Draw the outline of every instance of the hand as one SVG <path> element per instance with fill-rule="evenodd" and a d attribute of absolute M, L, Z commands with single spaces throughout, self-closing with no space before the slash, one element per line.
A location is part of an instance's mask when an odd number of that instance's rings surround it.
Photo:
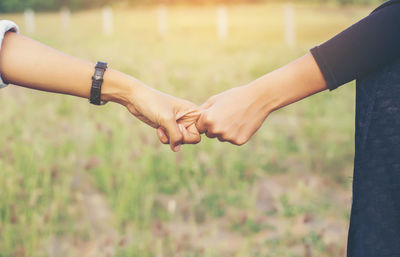
<path fill-rule="evenodd" d="M 259 128 L 270 113 L 264 103 L 260 93 L 256 86 L 252 85 L 246 85 L 248 86 L 237 87 L 212 97 L 201 106 L 202 112 L 200 118 L 196 124 L 197 129 L 201 133 L 206 133 L 207 136 L 211 138 L 217 138 L 221 141 L 227 141 L 236 145 L 242 145 L 246 143 Z"/>
<path fill-rule="evenodd" d="M 173 151 L 179 151 L 181 144 L 191 144 L 200 143 L 201 137 L 195 125 L 200 115 L 200 111 L 196 105 L 188 101 L 184 100 L 168 95 L 146 86 L 142 84 L 142 87 L 133 94 L 126 106 L 130 112 L 142 121 L 156 129 L 159 138 L 162 143 L 167 144 L 169 143 Z"/>

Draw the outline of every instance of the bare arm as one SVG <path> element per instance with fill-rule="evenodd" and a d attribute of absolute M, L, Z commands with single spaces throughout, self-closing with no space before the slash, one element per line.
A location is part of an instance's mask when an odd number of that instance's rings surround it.
<path fill-rule="evenodd" d="M 50 92 L 54 92 L 89 98 L 91 83 L 91 77 L 94 71 L 94 64 L 65 54 L 24 36 L 13 33 L 7 33 L 3 42 L 2 50 L 0 54 L 0 69 L 3 79 L 8 82 L 17 85 Z M 104 74 L 104 79 L 102 100 L 121 102 L 129 102 L 126 97 L 130 91 L 131 77 L 114 70 L 110 69 Z M 120 95 L 111 94 L 112 91 L 116 92 L 121 91 Z M 134 90 L 136 85 L 132 85 Z"/>
<path fill-rule="evenodd" d="M 94 64 L 62 53 L 33 40 L 10 31 L 5 36 L 0 54 L 0 71 L 4 80 L 10 83 L 17 85 L 45 91 L 66 94 L 85 98 L 89 98 L 91 85 L 91 78 L 94 72 Z M 197 143 L 200 139 L 194 124 L 198 117 L 197 107 L 193 104 L 162 93 L 149 87 L 132 77 L 112 69 L 108 69 L 105 74 L 102 92 L 102 100 L 115 102 L 124 105 L 134 115 L 151 126 L 165 130 L 169 136 L 163 142 L 170 143 L 173 150 L 179 150 L 180 143 Z"/>
<path fill-rule="evenodd" d="M 196 126 L 201 133 L 206 133 L 207 136 L 213 138 L 217 137 L 221 141 L 228 141 L 234 144 L 241 145 L 247 142 L 251 137 L 259 128 L 270 113 L 280 108 L 327 89 L 327 85 L 323 76 L 317 64 L 311 54 L 308 54 L 281 68 L 265 75 L 247 85 L 235 88 L 212 97 L 202 106 L 203 112 Z"/>
<path fill-rule="evenodd" d="M 279 69 L 272 72 L 266 75 L 251 84 L 256 87 L 262 92 L 264 92 L 264 100 L 268 105 L 267 109 L 269 112 L 280 108 L 327 89 L 327 86 L 324 78 L 319 68 L 312 55 L 310 53 Z"/>

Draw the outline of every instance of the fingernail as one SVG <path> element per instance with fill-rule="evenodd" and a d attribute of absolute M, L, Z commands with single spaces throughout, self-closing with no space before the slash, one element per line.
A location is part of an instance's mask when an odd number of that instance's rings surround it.
<path fill-rule="evenodd" d="M 160 130 L 161 129 L 157 129 L 157 133 L 160 138 L 163 136 Z"/>
<path fill-rule="evenodd" d="M 178 145 L 174 147 L 174 151 L 176 152 L 180 151 L 181 147 L 181 145 Z"/>
<path fill-rule="evenodd" d="M 181 132 L 183 133 L 185 128 L 184 127 L 182 124 L 178 124 L 178 126 Z"/>

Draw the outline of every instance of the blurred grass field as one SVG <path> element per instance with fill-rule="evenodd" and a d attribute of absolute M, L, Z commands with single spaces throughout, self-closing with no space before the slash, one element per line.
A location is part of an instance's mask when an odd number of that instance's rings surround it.
<path fill-rule="evenodd" d="M 98 108 L 89 105 L 86 100 L 60 95 L 53 95 L 12 86 L 0 91 L 0 257 L 87 256 L 193 257 L 200 256 L 332 257 L 345 256 L 345 251 L 351 199 L 354 123 L 354 85 L 349 85 L 333 92 L 324 92 L 272 114 L 260 130 L 246 146 L 238 147 L 203 138 L 201 145 L 184 147 L 177 155 L 158 142 L 154 130 L 142 124 L 121 107 L 113 104 Z M 70 31 L 62 31 L 59 13 L 37 13 L 36 33 L 32 37 L 67 53 L 93 61 L 106 60 L 115 68 L 132 75 L 159 90 L 200 103 L 212 95 L 233 87 L 245 84 L 305 53 L 366 15 L 372 10 L 372 6 L 346 6 L 296 5 L 296 47 L 290 48 L 283 43 L 283 5 L 275 4 L 228 6 L 230 27 L 228 40 L 219 42 L 216 33 L 215 6 L 174 6 L 169 8 L 169 30 L 167 39 L 157 37 L 156 8 L 144 7 L 130 9 L 122 7 L 114 9 L 115 31 L 113 36 L 103 36 L 101 32 L 101 11 L 97 10 L 72 13 Z M 0 19 L 10 19 L 19 23 L 24 34 L 23 14 L 0 14 Z"/>

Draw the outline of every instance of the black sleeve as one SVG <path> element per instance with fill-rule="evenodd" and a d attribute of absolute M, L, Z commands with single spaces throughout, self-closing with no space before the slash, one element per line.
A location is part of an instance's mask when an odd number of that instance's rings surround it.
<path fill-rule="evenodd" d="M 396 59 L 400 58 L 400 0 L 393 0 L 384 4 L 368 16 L 352 26 L 321 45 L 311 49 L 311 53 L 316 61 L 325 79 L 330 90 L 335 89 L 341 85 L 364 76 L 392 62 Z"/>

